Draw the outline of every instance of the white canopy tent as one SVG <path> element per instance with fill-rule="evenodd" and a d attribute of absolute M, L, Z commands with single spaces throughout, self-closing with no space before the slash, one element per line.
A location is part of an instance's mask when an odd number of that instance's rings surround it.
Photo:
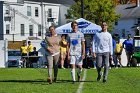
<path fill-rule="evenodd" d="M 79 31 L 80 31 L 85 34 L 95 34 L 96 32 L 100 32 L 101 30 L 101 26 L 95 24 L 82 18 L 80 18 L 75 21 L 78 22 L 78 27 Z M 57 35 L 58 34 L 67 34 L 71 32 L 72 31 L 71 27 L 71 23 L 72 22 L 68 23 L 59 27 L 56 28 Z"/>

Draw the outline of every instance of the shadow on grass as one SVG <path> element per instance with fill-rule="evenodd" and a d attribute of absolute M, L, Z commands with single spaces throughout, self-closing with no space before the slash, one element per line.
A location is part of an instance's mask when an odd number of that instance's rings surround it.
<path fill-rule="evenodd" d="M 15 83 L 22 83 L 33 84 L 46 85 L 51 85 L 46 81 L 48 80 L 44 80 L 39 79 L 35 80 L 0 80 L 0 82 L 12 83 L 10 82 Z"/>
<path fill-rule="evenodd" d="M 49 82 L 48 84 L 47 80 L 38 79 L 36 80 L 0 80 L 0 82 L 5 82 L 10 83 L 8 82 L 19 83 L 24 83 L 37 84 L 45 85 L 49 85 Z M 52 82 L 55 83 L 72 83 L 72 80 L 57 80 L 56 82 Z M 97 82 L 95 81 L 79 81 L 81 82 L 77 81 L 74 83 L 78 82 L 76 83 L 87 82 Z"/>
<path fill-rule="evenodd" d="M 56 83 L 68 83 L 68 82 L 72 83 L 74 81 L 70 80 L 57 80 Z M 86 80 L 88 81 L 75 81 L 78 82 L 97 82 L 95 81 L 90 81 Z"/>
<path fill-rule="evenodd" d="M 46 85 L 50 85 L 47 80 L 39 79 L 35 80 L 0 80 L 0 84 L 1 82 L 10 83 L 20 83 L 33 84 Z"/>
<path fill-rule="evenodd" d="M 48 80 L 43 80 L 39 79 L 41 80 L 0 80 L 0 82 L 7 82 L 20 83 L 37 83 L 41 82 L 46 83 L 47 81 Z"/>

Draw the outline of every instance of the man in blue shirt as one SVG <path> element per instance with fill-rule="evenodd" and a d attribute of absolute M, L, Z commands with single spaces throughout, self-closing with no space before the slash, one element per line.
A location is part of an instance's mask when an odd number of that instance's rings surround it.
<path fill-rule="evenodd" d="M 124 41 L 123 44 L 123 48 L 125 49 L 128 62 L 127 61 L 127 66 L 130 66 L 131 57 L 133 53 L 133 39 L 131 38 L 131 34 L 128 34 L 127 38 L 128 39 Z"/>
<path fill-rule="evenodd" d="M 112 60 L 114 63 L 115 64 L 116 64 L 115 53 L 114 53 L 116 46 L 115 36 L 116 37 L 114 34 L 112 37 L 112 45 L 113 47 L 112 52 L 113 52 L 112 57 L 110 55 L 110 67 L 114 66 L 113 65 Z"/>

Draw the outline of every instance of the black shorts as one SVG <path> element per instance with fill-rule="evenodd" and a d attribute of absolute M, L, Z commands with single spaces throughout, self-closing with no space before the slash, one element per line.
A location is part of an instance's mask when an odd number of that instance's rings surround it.
<path fill-rule="evenodd" d="M 123 53 L 115 53 L 115 55 L 121 55 Z"/>
<path fill-rule="evenodd" d="M 22 53 L 21 56 L 27 56 L 27 53 Z"/>
<path fill-rule="evenodd" d="M 21 56 L 22 58 L 26 58 L 23 56 L 27 56 L 27 53 L 22 53 Z"/>

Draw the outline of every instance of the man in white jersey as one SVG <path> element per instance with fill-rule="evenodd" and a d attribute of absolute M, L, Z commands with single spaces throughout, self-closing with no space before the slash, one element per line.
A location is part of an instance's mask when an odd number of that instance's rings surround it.
<path fill-rule="evenodd" d="M 75 76 L 75 68 L 77 64 L 78 68 L 78 73 L 77 71 L 78 81 L 82 80 L 81 79 L 82 67 L 83 62 L 82 61 L 85 57 L 85 41 L 83 33 L 79 32 L 78 29 L 78 23 L 75 21 L 74 21 L 71 23 L 72 31 L 69 35 L 68 33 L 68 39 L 67 37 L 68 43 L 68 48 L 67 46 L 68 52 L 68 59 L 70 60 L 71 70 L 71 74 L 73 82 L 74 83 L 76 81 Z"/>
<path fill-rule="evenodd" d="M 109 61 L 109 56 L 113 54 L 112 47 L 113 49 L 112 44 L 112 38 L 111 34 L 107 31 L 108 26 L 106 22 L 102 22 L 102 31 L 100 33 L 96 33 L 93 39 L 93 46 L 92 44 L 93 48 L 92 46 L 93 52 L 93 57 L 96 57 L 97 66 L 97 70 L 98 74 L 97 81 L 100 81 L 102 75 L 101 68 L 103 65 L 104 69 L 103 78 L 103 82 L 104 84 L 107 80 L 108 73 Z"/>

